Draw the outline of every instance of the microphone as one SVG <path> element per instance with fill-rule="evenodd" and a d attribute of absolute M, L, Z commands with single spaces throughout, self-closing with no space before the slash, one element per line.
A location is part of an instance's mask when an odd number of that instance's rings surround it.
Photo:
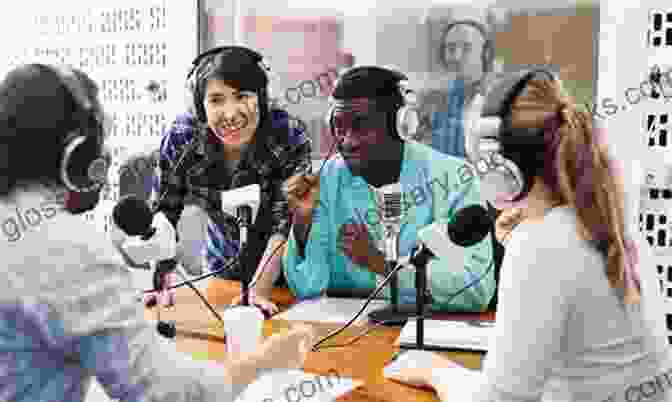
<path fill-rule="evenodd" d="M 420 241 L 433 256 L 454 260 L 463 259 L 465 252 L 464 248 L 472 246 L 483 240 L 492 229 L 492 222 L 486 209 L 482 205 L 475 204 L 460 209 L 449 223 L 434 223 L 425 227 L 418 232 L 418 236 Z"/>
<path fill-rule="evenodd" d="M 160 281 L 156 276 L 166 272 L 159 272 L 159 264 L 166 261 L 168 267 L 174 267 L 177 263 L 174 259 L 176 255 L 177 242 L 175 229 L 164 214 L 153 212 L 147 203 L 134 195 L 128 195 L 121 198 L 112 211 L 113 224 L 113 239 L 121 240 L 119 248 L 124 259 L 134 264 L 147 264 L 153 261 L 158 261 L 154 281 L 154 290 L 157 292 Z M 157 325 L 157 331 L 162 335 L 168 338 L 174 338 L 176 334 L 175 323 L 163 321 L 159 319 Z M 222 324 L 223 320 L 201 293 L 191 282 L 186 282 Z"/>
<path fill-rule="evenodd" d="M 418 232 L 420 243 L 413 251 L 409 261 L 416 269 L 416 340 L 415 349 L 424 349 L 424 326 L 425 304 L 427 300 L 431 300 L 431 293 L 427 289 L 427 265 L 430 259 L 436 257 L 459 261 L 464 261 L 465 248 L 475 245 L 484 239 L 491 230 L 492 222 L 486 209 L 480 205 L 476 204 L 460 209 L 449 223 L 432 223 Z M 483 275 L 469 285 L 473 285 L 482 279 Z"/>
<path fill-rule="evenodd" d="M 235 189 L 221 192 L 222 206 L 221 204 L 222 211 L 237 218 L 240 231 L 240 246 L 241 250 L 247 241 L 249 228 L 255 222 L 260 204 L 260 199 L 261 189 L 259 184 L 253 184 Z"/>
<path fill-rule="evenodd" d="M 170 259 L 175 258 L 177 245 L 175 229 L 163 213 L 153 213 L 147 203 L 134 195 L 128 195 L 121 198 L 112 211 L 113 224 L 113 230 L 118 228 L 126 237 L 121 240 L 120 249 L 134 266 L 141 266 L 153 261 Z"/>
<path fill-rule="evenodd" d="M 260 203 L 261 189 L 259 184 L 253 184 L 232 190 L 221 192 L 222 206 L 222 210 L 230 215 L 236 216 L 240 232 L 240 252 L 242 253 L 247 243 L 249 227 L 255 223 Z M 243 277 L 241 280 L 242 297 L 241 304 L 246 306 L 249 305 L 249 282 L 247 277 Z"/>
<path fill-rule="evenodd" d="M 386 185 L 379 188 L 374 191 L 378 207 L 378 212 L 384 231 L 382 243 L 382 249 L 385 259 L 385 270 L 386 274 L 392 272 L 396 267 L 399 258 L 398 251 L 399 247 L 398 242 L 403 214 L 402 205 L 402 191 L 401 184 L 397 182 L 392 184 Z M 398 325 L 406 321 L 406 315 L 399 316 L 399 291 L 398 276 L 395 271 L 390 280 L 390 306 L 372 312 L 368 315 L 372 320 L 383 322 L 393 325 Z"/>

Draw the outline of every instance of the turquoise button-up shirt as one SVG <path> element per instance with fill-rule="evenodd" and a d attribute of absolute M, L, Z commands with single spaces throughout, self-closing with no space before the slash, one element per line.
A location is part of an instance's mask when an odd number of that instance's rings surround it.
<path fill-rule="evenodd" d="M 382 239 L 382 225 L 377 217 L 375 197 L 368 185 L 361 177 L 353 177 L 341 156 L 337 155 L 326 163 L 320 177 L 320 201 L 315 209 L 304 257 L 299 254 L 297 244 L 292 230 L 282 264 L 289 287 L 298 298 L 318 297 L 326 288 L 357 289 L 375 288 L 376 274 L 352 262 L 337 246 L 338 235 L 342 224 L 366 222 L 371 238 L 377 241 Z M 399 256 L 407 256 L 417 243 L 417 234 L 420 229 L 434 222 L 448 222 L 455 212 L 467 205 L 481 204 L 478 179 L 471 174 L 470 168 L 464 160 L 440 153 L 428 146 L 409 140 L 405 145 L 400 180 L 403 191 L 405 212 L 399 239 Z M 494 268 L 486 271 L 493 263 L 491 235 L 467 249 L 463 260 L 453 261 L 434 258 L 428 263 L 429 283 L 436 309 L 455 311 L 481 311 L 486 308 L 495 291 Z M 415 303 L 414 270 L 404 269 L 399 272 L 400 303 Z M 452 297 L 466 286 L 466 291 Z"/>

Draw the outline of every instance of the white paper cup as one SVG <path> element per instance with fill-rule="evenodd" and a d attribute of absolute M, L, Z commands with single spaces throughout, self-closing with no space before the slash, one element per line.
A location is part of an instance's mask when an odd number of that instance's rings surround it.
<path fill-rule="evenodd" d="M 226 345 L 227 353 L 234 354 L 246 354 L 255 351 L 261 342 L 264 318 L 263 314 L 255 306 L 236 306 L 224 311 L 223 318 L 226 337 Z"/>

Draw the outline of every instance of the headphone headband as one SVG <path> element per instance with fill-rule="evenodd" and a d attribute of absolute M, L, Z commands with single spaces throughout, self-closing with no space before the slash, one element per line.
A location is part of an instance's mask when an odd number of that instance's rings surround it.
<path fill-rule="evenodd" d="M 392 129 L 397 137 L 401 139 L 411 139 L 417 131 L 419 124 L 419 118 L 417 110 L 417 98 L 415 93 L 408 85 L 408 77 L 404 74 L 395 69 L 383 67 L 371 66 L 356 66 L 346 70 L 339 75 L 334 84 L 334 93 L 340 84 L 341 80 L 349 74 L 353 74 L 361 70 L 372 69 L 380 69 L 385 70 L 391 74 L 396 80 L 397 95 L 400 97 L 390 102 L 394 116 L 394 122 L 390 121 Z M 332 135 L 334 135 L 333 122 L 333 114 L 335 109 L 339 102 L 348 102 L 345 100 L 334 98 L 333 95 L 329 97 L 330 106 L 326 116 L 328 126 Z M 386 99 L 394 97 L 390 96 L 388 97 L 377 97 L 374 99 Z M 400 104 L 398 99 L 402 99 Z"/>
<path fill-rule="evenodd" d="M 108 122 L 97 99 L 91 92 L 96 90 L 95 86 L 87 90 L 86 85 L 71 66 L 63 65 L 39 65 L 52 72 L 72 96 L 76 104 L 86 116 L 75 130 L 65 135 L 63 155 L 60 166 L 60 176 L 63 183 L 71 192 L 87 193 L 100 189 L 107 177 L 107 170 L 109 166 L 109 161 L 103 154 L 103 141 L 105 136 L 106 124 Z"/>
<path fill-rule="evenodd" d="M 270 67 L 261 54 L 249 48 L 240 46 L 220 46 L 208 50 L 198 55 L 192 62 L 192 66 L 186 78 L 190 79 L 202 63 L 204 59 L 229 51 L 239 51 L 259 65 L 259 67 L 267 73 L 271 71 Z"/>
<path fill-rule="evenodd" d="M 206 121 L 205 111 L 202 106 L 198 104 L 197 99 L 200 99 L 198 84 L 200 80 L 201 71 L 204 67 L 206 59 L 211 59 L 226 52 L 238 52 L 248 58 L 254 63 L 256 63 L 266 76 L 268 83 L 266 90 L 267 97 L 271 84 L 271 69 L 261 54 L 249 48 L 241 46 L 220 46 L 208 50 L 200 54 L 192 61 L 192 65 L 186 77 L 186 88 L 188 97 L 187 101 L 188 107 L 199 121 Z"/>

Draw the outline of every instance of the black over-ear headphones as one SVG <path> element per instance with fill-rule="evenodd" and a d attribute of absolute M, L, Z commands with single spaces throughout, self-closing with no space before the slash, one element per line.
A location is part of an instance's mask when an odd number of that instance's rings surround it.
<path fill-rule="evenodd" d="M 545 128 L 512 128 L 511 123 L 511 109 L 515 100 L 525 89 L 530 81 L 542 75 L 553 81 L 558 80 L 551 71 L 544 69 L 537 69 L 527 73 L 512 86 L 506 93 L 496 117 L 484 117 L 472 127 L 473 133 L 470 133 L 470 140 L 478 141 L 476 148 L 477 155 L 470 155 L 470 160 L 475 161 L 475 166 L 482 183 L 482 188 L 492 188 L 494 193 L 505 192 L 511 195 L 511 202 L 517 202 L 524 198 L 530 191 L 534 183 L 534 177 L 543 174 L 546 152 L 546 145 L 544 135 Z"/>
<path fill-rule="evenodd" d="M 444 28 L 440 37 L 439 56 L 438 60 L 441 65 L 445 66 L 445 50 L 446 46 L 445 39 L 446 35 L 454 28 L 459 25 L 465 25 L 470 26 L 478 30 L 482 35 L 485 41 L 483 45 L 481 56 L 481 60 L 484 74 L 492 71 L 494 67 L 495 51 L 494 41 L 491 38 L 487 28 L 485 25 L 474 20 L 465 19 L 463 20 L 457 20 L 450 23 Z"/>
<path fill-rule="evenodd" d="M 403 140 L 408 140 L 413 138 L 419 126 L 419 115 L 417 107 L 417 98 L 415 92 L 408 88 L 408 78 L 403 74 L 397 71 L 387 69 L 394 75 L 397 80 L 398 91 L 401 102 L 394 104 L 393 109 L 392 118 L 388 126 L 392 128 L 394 136 Z M 336 105 L 336 100 L 332 98 L 330 100 L 331 104 L 326 115 L 327 124 L 331 134 L 335 137 L 333 121 L 333 116 Z M 355 71 L 368 68 L 360 66 L 348 69 L 341 73 L 334 84 L 334 88 L 337 88 L 342 78 Z"/>
<path fill-rule="evenodd" d="M 60 166 L 60 179 L 69 191 L 77 193 L 90 193 L 101 189 L 106 180 L 110 161 L 109 156 L 104 154 L 103 143 L 106 134 L 105 130 L 106 120 L 98 100 L 92 97 L 93 88 L 87 90 L 86 85 L 72 68 L 64 65 L 39 65 L 44 69 L 52 72 L 67 89 L 80 109 L 79 113 L 75 116 L 80 120 L 77 128 L 66 134 Z"/>
<path fill-rule="evenodd" d="M 270 77 L 268 76 L 271 71 L 270 67 L 261 54 L 246 47 L 238 46 L 222 46 L 210 49 L 197 56 L 192 62 L 192 66 L 187 76 L 186 81 L 187 90 L 189 97 L 188 104 L 199 121 L 206 122 L 207 120 L 205 109 L 202 103 L 203 94 L 201 92 L 202 88 L 198 85 L 207 67 L 217 56 L 226 52 L 238 52 L 245 57 L 249 57 L 252 62 L 257 64 L 264 72 L 270 85 Z M 262 102 L 268 102 L 268 88 L 262 88 L 259 98 L 260 106 Z"/>

